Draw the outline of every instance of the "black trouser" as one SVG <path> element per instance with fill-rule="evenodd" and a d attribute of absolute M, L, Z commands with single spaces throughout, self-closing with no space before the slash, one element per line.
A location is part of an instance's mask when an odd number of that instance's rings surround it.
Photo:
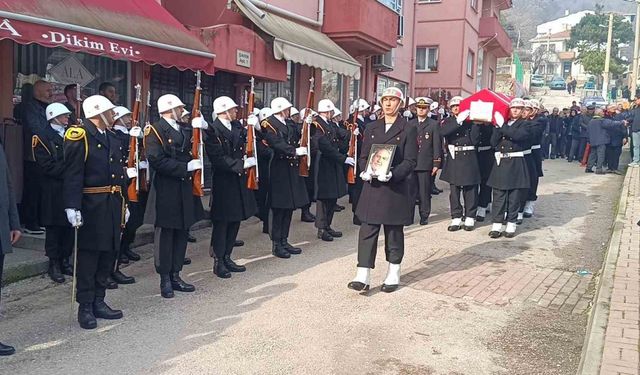
<path fill-rule="evenodd" d="M 450 206 L 451 216 L 453 219 L 466 217 L 475 219 L 478 205 L 478 185 L 458 186 L 450 184 Z M 464 213 L 463 210 L 463 206 L 460 200 L 460 195 L 463 195 L 464 201 Z"/>
<path fill-rule="evenodd" d="M 591 150 L 589 156 L 587 164 L 587 169 L 592 169 L 595 165 L 597 169 L 602 169 L 604 164 L 607 146 L 605 145 L 598 145 L 596 146 L 591 146 Z"/>
<path fill-rule="evenodd" d="M 4 262 L 4 258 L 5 256 L 2 250 L 1 245 L 0 247 L 0 301 L 1 299 L 1 294 L 2 278 Z"/>
<path fill-rule="evenodd" d="M 530 187 L 526 196 L 525 194 L 525 202 L 528 201 L 537 201 L 537 191 L 539 183 L 539 178 L 537 174 L 537 170 L 533 172 L 536 173 L 530 177 Z"/>
<path fill-rule="evenodd" d="M 563 147 L 564 147 L 563 151 L 565 156 L 568 157 L 569 157 L 571 149 L 572 140 L 572 136 L 570 135 L 565 135 L 564 139 L 564 143 Z"/>
<path fill-rule="evenodd" d="M 613 146 L 609 145 L 608 147 L 607 145 L 607 153 L 606 158 L 609 171 L 610 170 L 618 170 L 619 166 L 619 161 L 622 151 L 622 146 Z"/>
<path fill-rule="evenodd" d="M 572 140 L 571 147 L 569 155 L 569 160 L 576 160 L 581 161 L 582 157 L 583 157 L 588 139 L 586 138 L 573 138 Z"/>
<path fill-rule="evenodd" d="M 418 187 L 414 189 L 417 193 L 417 199 L 416 199 L 419 203 L 419 214 L 421 219 L 428 219 L 430 215 L 431 209 L 431 200 L 432 196 L 433 180 L 430 171 L 420 171 L 415 173 L 415 183 Z"/>
<path fill-rule="evenodd" d="M 272 215 L 271 216 L 271 221 L 272 221 L 270 234 L 272 241 L 280 241 L 288 238 L 291 222 L 293 211 L 292 209 L 271 208 Z"/>
<path fill-rule="evenodd" d="M 68 258 L 72 253 L 74 242 L 74 228 L 67 226 L 46 226 L 45 243 L 45 255 L 52 260 L 60 260 L 64 258 Z"/>
<path fill-rule="evenodd" d="M 77 256 L 77 292 L 76 297 L 78 303 L 92 303 L 95 301 L 104 299 L 106 293 L 107 278 L 112 271 L 112 267 L 114 263 L 115 252 L 103 252 L 79 250 Z"/>
<path fill-rule="evenodd" d="M 41 169 L 36 162 L 28 161 L 24 160 L 24 184 L 22 200 L 20 206 L 20 218 L 25 227 L 39 227 L 40 215 L 40 203 L 41 199 L 43 174 Z"/>
<path fill-rule="evenodd" d="M 487 208 L 490 204 L 492 200 L 491 198 L 492 196 L 492 188 L 486 185 L 486 183 L 482 183 L 479 185 L 478 206 L 478 207 L 482 207 Z"/>
<path fill-rule="evenodd" d="M 333 218 L 336 205 L 337 199 L 316 199 L 316 216 L 315 227 L 319 229 L 329 229 L 331 226 Z"/>
<path fill-rule="evenodd" d="M 362 223 L 359 230 L 358 245 L 358 262 L 357 267 L 371 268 L 375 268 L 375 262 L 378 244 L 378 238 L 381 226 L 380 224 L 372 224 Z M 404 226 L 400 225 L 384 225 L 385 247 L 385 253 L 387 262 L 394 264 L 401 264 L 404 254 L 404 234 L 403 230 Z"/>
<path fill-rule="evenodd" d="M 506 215 L 507 222 L 515 223 L 517 220 L 518 213 L 520 209 L 522 197 L 528 195 L 528 189 L 519 189 L 505 190 L 493 189 L 493 202 L 492 206 L 493 214 L 493 223 L 502 223 Z"/>
<path fill-rule="evenodd" d="M 144 193 L 139 193 L 139 202 L 133 202 L 129 203 L 130 216 L 123 231 L 121 242 L 121 251 L 125 251 L 125 249 L 129 249 L 130 245 L 134 242 L 137 229 L 144 224 L 143 223 L 148 194 Z"/>
<path fill-rule="evenodd" d="M 212 235 L 211 240 L 211 245 L 213 249 L 213 253 L 216 258 L 221 259 L 226 256 L 230 256 L 234 247 L 234 245 L 240 226 L 240 222 L 213 221 Z"/>
<path fill-rule="evenodd" d="M 157 274 L 169 274 L 181 271 L 184 263 L 189 232 L 187 229 L 175 229 L 156 227 L 154 239 L 154 262 Z"/>
<path fill-rule="evenodd" d="M 550 158 L 554 158 L 558 156 L 561 145 L 558 138 L 558 134 L 556 133 L 550 133 L 549 136 L 549 144 L 551 149 L 550 152 Z M 544 151 L 547 152 L 548 148 Z"/>

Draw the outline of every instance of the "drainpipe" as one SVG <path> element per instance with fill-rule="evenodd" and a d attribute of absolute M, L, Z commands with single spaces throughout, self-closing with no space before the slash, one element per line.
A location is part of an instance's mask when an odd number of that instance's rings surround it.
<path fill-rule="evenodd" d="M 416 19 L 417 8 L 418 4 L 418 0 L 414 0 L 413 18 L 412 23 L 412 28 L 411 45 L 412 47 L 410 68 L 411 72 L 410 79 L 410 90 L 416 97 L 416 92 L 414 84 L 415 83 L 416 71 L 415 67 L 416 49 L 417 44 L 415 40 L 417 22 L 415 21 Z"/>
<path fill-rule="evenodd" d="M 317 20 L 302 16 L 282 8 L 276 7 L 272 5 L 259 0 L 239 0 L 245 2 L 247 1 L 259 8 L 275 14 L 314 26 L 319 27 L 323 26 L 324 10 L 324 0 L 319 0 L 318 5 L 318 9 Z"/>

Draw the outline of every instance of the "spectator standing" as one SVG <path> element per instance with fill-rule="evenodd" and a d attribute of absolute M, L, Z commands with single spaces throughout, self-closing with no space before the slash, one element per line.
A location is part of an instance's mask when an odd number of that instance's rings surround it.
<path fill-rule="evenodd" d="M 605 158 L 607 166 L 607 173 L 612 173 L 619 174 L 618 170 L 619 166 L 619 161 L 623 146 L 627 144 L 628 140 L 628 136 L 627 127 L 623 124 L 618 124 L 608 131 L 610 136 L 610 142 L 607 146 Z M 609 105 L 605 118 L 615 121 L 621 122 L 622 121 L 626 121 L 626 114 L 614 105 Z"/>
<path fill-rule="evenodd" d="M 548 152 L 550 146 L 550 153 L 549 155 L 550 159 L 555 159 L 559 154 L 558 150 L 561 142 L 561 134 L 563 126 L 563 119 L 560 117 L 558 108 L 553 108 L 552 113 L 548 118 L 548 134 L 549 146 L 545 148 L 545 152 Z"/>
<path fill-rule="evenodd" d="M 638 167 L 640 164 L 640 97 L 636 97 L 636 101 L 635 102 L 636 106 L 631 112 L 629 119 L 631 122 L 631 129 L 632 155 L 632 161 L 628 166 L 634 167 Z"/>
<path fill-rule="evenodd" d="M 605 160 L 606 150 L 611 141 L 610 132 L 615 130 L 620 125 L 624 125 L 624 122 L 620 121 L 614 121 L 604 118 L 604 110 L 598 107 L 589 122 L 587 126 L 590 146 L 591 144 L 591 150 L 585 172 L 588 173 L 593 173 L 593 167 L 596 167 L 595 174 L 605 174 L 603 168 Z"/>

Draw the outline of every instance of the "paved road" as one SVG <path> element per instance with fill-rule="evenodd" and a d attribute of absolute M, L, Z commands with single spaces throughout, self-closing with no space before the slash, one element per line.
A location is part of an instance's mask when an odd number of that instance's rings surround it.
<path fill-rule="evenodd" d="M 235 252 L 241 263 L 246 263 L 249 271 L 224 281 L 213 277 L 207 252 L 208 230 L 195 233 L 200 240 L 187 251 L 194 261 L 183 274 L 199 288 L 195 294 L 179 294 L 171 301 L 159 297 L 158 277 L 153 272 L 150 246 L 141 249 L 146 259 L 126 268 L 126 272 L 136 277 L 139 283 L 109 293 L 108 300 L 114 307 L 124 308 L 125 318 L 115 322 L 99 321 L 99 329 L 87 332 L 77 327 L 70 312 L 70 284 L 55 286 L 43 277 L 16 283 L 3 290 L 4 319 L 0 320 L 0 339 L 18 347 L 17 355 L 0 359 L 0 373 L 9 374 L 172 374 L 570 374 L 577 369 L 587 321 L 587 314 L 597 276 L 576 274 L 576 269 L 598 272 L 623 177 L 587 175 L 575 164 L 557 160 L 545 162 L 545 176 L 542 181 L 536 217 L 522 224 L 515 239 L 490 240 L 488 223 L 472 232 L 448 233 L 447 197 L 443 195 L 434 198 L 434 214 L 428 227 L 407 227 L 406 251 L 401 289 L 391 295 L 379 291 L 387 266 L 380 256 L 372 277 L 375 288 L 365 297 L 345 288 L 355 271 L 356 228 L 350 224 L 351 218 L 347 211 L 337 214 L 335 228 L 345 231 L 345 237 L 327 244 L 315 239 L 313 226 L 295 221 L 292 242 L 301 243 L 305 253 L 288 260 L 271 258 L 268 238 L 260 232 L 261 224 L 251 221 L 242 227 L 241 236 L 248 244 Z"/>

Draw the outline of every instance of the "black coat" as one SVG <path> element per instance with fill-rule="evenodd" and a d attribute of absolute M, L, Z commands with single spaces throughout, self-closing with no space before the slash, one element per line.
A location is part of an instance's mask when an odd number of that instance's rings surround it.
<path fill-rule="evenodd" d="M 211 221 L 240 222 L 256 214 L 257 208 L 254 193 L 247 188 L 247 174 L 244 168 L 244 160 L 246 145 L 246 130 L 237 122 L 232 122 L 231 131 L 226 128 L 219 119 L 216 119 L 204 133 L 205 148 L 212 165 Z"/>
<path fill-rule="evenodd" d="M 486 183 L 490 175 L 495 162 L 494 152 L 494 148 L 491 143 L 491 139 L 495 128 L 489 124 L 478 124 L 480 133 L 480 139 L 477 146 L 478 148 L 478 160 L 482 183 Z M 486 150 L 484 149 L 490 146 L 490 149 Z M 479 149 L 483 147 L 483 151 Z"/>
<path fill-rule="evenodd" d="M 543 135 L 547 128 L 547 121 L 546 117 L 540 115 L 536 117 L 528 122 L 528 130 L 529 128 L 531 146 L 541 146 Z M 542 152 L 541 148 L 532 148 L 530 156 L 532 158 L 536 173 L 537 173 L 538 177 L 543 177 L 542 158 Z"/>
<path fill-rule="evenodd" d="M 431 172 L 434 167 L 440 168 L 442 161 L 442 142 L 439 125 L 436 121 L 429 118 L 422 122 L 421 123 L 417 117 L 415 119 L 410 121 L 410 124 L 416 127 L 417 131 L 418 152 L 417 163 L 415 170 L 417 172 Z"/>
<path fill-rule="evenodd" d="M 559 115 L 553 115 L 553 114 L 548 117 L 548 133 L 553 134 L 551 133 L 561 134 L 562 132 L 563 120 Z"/>
<path fill-rule="evenodd" d="M 347 155 L 340 152 L 340 144 L 343 138 L 338 132 L 338 126 L 330 122 L 326 122 L 322 117 L 318 116 L 313 124 L 312 131 L 312 157 L 315 187 L 314 192 L 315 199 L 337 199 L 347 194 L 347 186 L 344 165 Z"/>
<path fill-rule="evenodd" d="M 268 200 L 271 208 L 294 210 L 305 206 L 309 203 L 309 199 L 304 178 L 299 175 L 299 157 L 296 156 L 295 150 L 299 146 L 300 134 L 298 129 L 292 124 L 284 124 L 274 116 L 270 116 L 269 118 L 262 121 L 261 125 L 263 138 L 273 151 L 273 156 L 270 164 L 269 175 L 269 187 Z"/>
<path fill-rule="evenodd" d="M 41 210 L 40 223 L 45 226 L 70 226 L 66 216 L 64 202 L 62 198 L 63 194 L 63 190 L 64 172 L 65 168 L 63 147 L 64 139 L 50 125 L 46 128 L 41 130 L 38 135 L 34 135 L 32 139 L 32 150 L 34 159 L 40 167 L 43 173 L 42 182 L 42 192 L 40 198 Z"/>
<path fill-rule="evenodd" d="M 192 160 L 191 149 L 192 128 L 180 127 L 177 132 L 165 119 L 161 118 L 158 123 L 149 125 L 145 129 L 145 152 L 150 165 L 151 185 L 144 222 L 153 224 L 157 227 L 187 230 L 196 222 L 204 217 L 201 199 L 193 195 L 193 172 L 187 172 L 187 163 Z"/>
<path fill-rule="evenodd" d="M 495 128 L 491 138 L 491 145 L 495 148 L 494 159 L 494 164 L 486 185 L 496 189 L 503 190 L 524 189 L 530 187 L 530 171 L 525 157 L 501 158 L 498 166 L 495 153 L 499 153 L 503 154 L 507 153 L 524 151 L 529 148 L 529 140 L 530 136 L 526 121 L 521 119 L 511 124 L 505 124 L 500 128 Z"/>
<path fill-rule="evenodd" d="M 416 166 L 418 149 L 417 140 L 417 130 L 415 126 L 411 125 L 399 115 L 387 133 L 385 130 L 385 123 L 383 118 L 367 125 L 364 135 L 363 147 L 358 162 L 361 170 L 365 170 L 371 149 L 373 144 L 393 144 L 397 145 L 391 165 L 392 179 L 386 183 L 380 182 L 376 179 L 369 182 L 364 182 L 355 214 L 362 222 L 370 224 L 403 225 L 412 225 L 413 219 L 415 200 L 411 194 L 412 190 L 409 178 Z"/>
<path fill-rule="evenodd" d="M 454 159 L 450 154 L 445 161 L 443 169 L 440 179 L 456 186 L 467 186 L 481 184 L 481 177 L 478 159 L 476 150 L 463 151 L 456 152 Z M 480 140 L 480 126 L 486 126 L 474 124 L 470 121 L 465 121 L 459 126 L 455 117 L 450 117 L 443 120 L 441 124 L 441 132 L 448 146 L 477 146 Z"/>
<path fill-rule="evenodd" d="M 124 196 L 126 187 L 124 160 L 121 144 L 112 131 L 107 130 L 104 134 L 100 134 L 95 125 L 87 120 L 82 127 L 72 127 L 65 132 L 64 151 L 64 172 L 63 193 L 64 207 L 77 209 L 81 211 L 83 224 L 78 231 L 78 249 L 85 251 L 98 251 L 103 252 L 118 251 L 120 243 L 121 230 L 124 226 L 125 208 Z M 91 194 L 83 193 L 83 189 L 94 187 L 112 187 L 120 186 L 122 192 Z"/>
<path fill-rule="evenodd" d="M 22 109 L 22 118 L 25 159 L 29 161 L 35 161 L 33 155 L 30 151 L 31 148 L 29 144 L 34 134 L 39 134 L 49 126 L 49 122 L 46 118 L 46 108 L 48 104 L 32 98 L 31 100 L 24 102 L 24 106 Z"/>

